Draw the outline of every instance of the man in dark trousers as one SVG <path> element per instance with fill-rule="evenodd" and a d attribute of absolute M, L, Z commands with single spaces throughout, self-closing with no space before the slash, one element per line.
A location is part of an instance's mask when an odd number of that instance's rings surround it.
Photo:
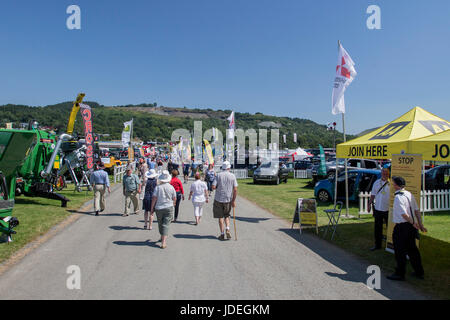
<path fill-rule="evenodd" d="M 387 277 L 390 280 L 405 280 L 407 256 L 408 255 L 412 266 L 414 270 L 413 276 L 424 280 L 424 270 L 421 261 L 420 253 L 416 245 L 416 239 L 418 236 L 418 231 L 427 232 L 427 229 L 423 226 L 417 203 L 413 195 L 404 188 L 406 184 L 404 178 L 400 177 L 392 177 L 392 184 L 395 190 L 395 195 L 393 209 L 393 223 L 395 223 L 393 234 L 393 242 L 397 267 L 395 273 Z"/>
<path fill-rule="evenodd" d="M 375 246 L 369 250 L 374 251 L 382 248 L 383 232 L 383 224 L 387 225 L 390 200 L 389 169 L 383 167 L 381 174 L 381 179 L 378 179 L 374 184 L 371 192 L 371 196 L 368 207 L 369 213 L 373 208 L 373 214 L 375 221 L 375 226 L 374 230 L 375 238 Z M 376 204 L 373 206 L 374 202 Z"/>

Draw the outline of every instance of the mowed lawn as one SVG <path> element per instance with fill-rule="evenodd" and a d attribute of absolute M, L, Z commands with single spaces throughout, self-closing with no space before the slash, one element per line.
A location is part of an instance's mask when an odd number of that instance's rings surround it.
<path fill-rule="evenodd" d="M 426 274 L 426 280 L 419 280 L 408 276 L 412 270 L 408 262 L 407 281 L 432 297 L 450 299 L 450 212 L 440 212 L 442 213 L 426 214 L 424 222 L 425 226 L 428 230 L 428 234 L 422 234 L 420 245 L 422 260 Z M 370 252 L 369 250 L 374 244 L 374 228 L 372 215 L 363 215 L 358 220 L 359 204 L 350 202 L 349 214 L 355 218 L 345 219 L 345 208 L 343 208 L 338 228 L 339 235 L 331 241 L 329 232 L 326 240 L 366 260 L 371 264 L 378 265 L 384 272 L 389 273 L 393 272 L 395 268 L 395 262 L 394 255 L 384 250 Z M 292 221 L 298 198 L 314 198 L 314 189 L 306 186 L 310 180 L 296 179 L 290 179 L 287 184 L 273 185 L 268 184 L 260 185 L 254 185 L 252 180 L 238 180 L 239 185 L 238 194 L 242 196 L 274 214 L 287 220 Z M 329 220 L 323 210 L 334 207 L 330 204 L 318 203 L 319 236 L 322 237 Z M 315 232 L 314 228 L 307 232 Z M 297 223 L 294 228 L 299 228 Z"/>
<path fill-rule="evenodd" d="M 49 231 L 52 227 L 61 222 L 71 215 L 71 211 L 77 210 L 86 202 L 93 198 L 93 192 L 88 192 L 84 191 L 79 193 L 74 191 L 74 185 L 70 185 L 65 190 L 56 193 L 64 194 L 70 200 L 65 208 L 61 208 L 61 202 L 57 200 L 53 200 L 35 197 L 35 198 L 20 196 L 15 199 L 15 205 L 13 211 L 13 215 L 19 219 L 19 225 L 14 230 L 18 233 L 13 236 L 13 242 L 9 243 L 0 243 L 0 263 L 4 262 L 20 249 L 32 241 Z"/>

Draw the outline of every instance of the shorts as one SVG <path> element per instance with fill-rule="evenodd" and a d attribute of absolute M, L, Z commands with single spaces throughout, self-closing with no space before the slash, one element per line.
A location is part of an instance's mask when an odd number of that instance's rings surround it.
<path fill-rule="evenodd" d="M 231 202 L 227 203 L 223 203 L 216 201 L 214 201 L 213 208 L 213 214 L 214 218 L 225 218 L 230 217 L 231 207 L 232 209 Z"/>

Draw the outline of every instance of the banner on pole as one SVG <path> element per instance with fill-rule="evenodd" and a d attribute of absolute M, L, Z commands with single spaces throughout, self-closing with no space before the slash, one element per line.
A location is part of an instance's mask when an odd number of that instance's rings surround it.
<path fill-rule="evenodd" d="M 92 111 L 90 106 L 84 104 L 80 104 L 81 114 L 83 119 L 84 125 L 84 129 L 86 149 L 86 158 L 87 168 L 90 172 L 94 170 L 94 145 L 93 147 L 94 139 L 92 123 Z"/>
<path fill-rule="evenodd" d="M 345 107 L 344 94 L 347 88 L 352 82 L 357 74 L 354 66 L 355 64 L 350 56 L 347 51 L 346 51 L 339 42 L 338 64 L 336 68 L 336 77 L 335 77 L 332 95 L 332 112 L 334 115 L 341 114 L 345 114 Z"/>
<path fill-rule="evenodd" d="M 131 137 L 131 133 L 133 122 L 133 120 L 129 121 L 124 123 L 124 129 L 122 133 L 122 144 L 124 148 L 128 148 L 130 145 Z"/>

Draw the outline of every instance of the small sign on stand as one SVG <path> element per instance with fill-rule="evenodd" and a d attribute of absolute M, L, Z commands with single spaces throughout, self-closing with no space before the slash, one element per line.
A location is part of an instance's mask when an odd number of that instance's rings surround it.
<path fill-rule="evenodd" d="M 296 222 L 299 224 L 300 234 L 302 234 L 302 226 L 309 226 L 315 227 L 317 236 L 318 234 L 318 224 L 317 205 L 315 199 L 308 199 L 298 198 L 294 216 L 292 223 L 291 230 Z"/>

